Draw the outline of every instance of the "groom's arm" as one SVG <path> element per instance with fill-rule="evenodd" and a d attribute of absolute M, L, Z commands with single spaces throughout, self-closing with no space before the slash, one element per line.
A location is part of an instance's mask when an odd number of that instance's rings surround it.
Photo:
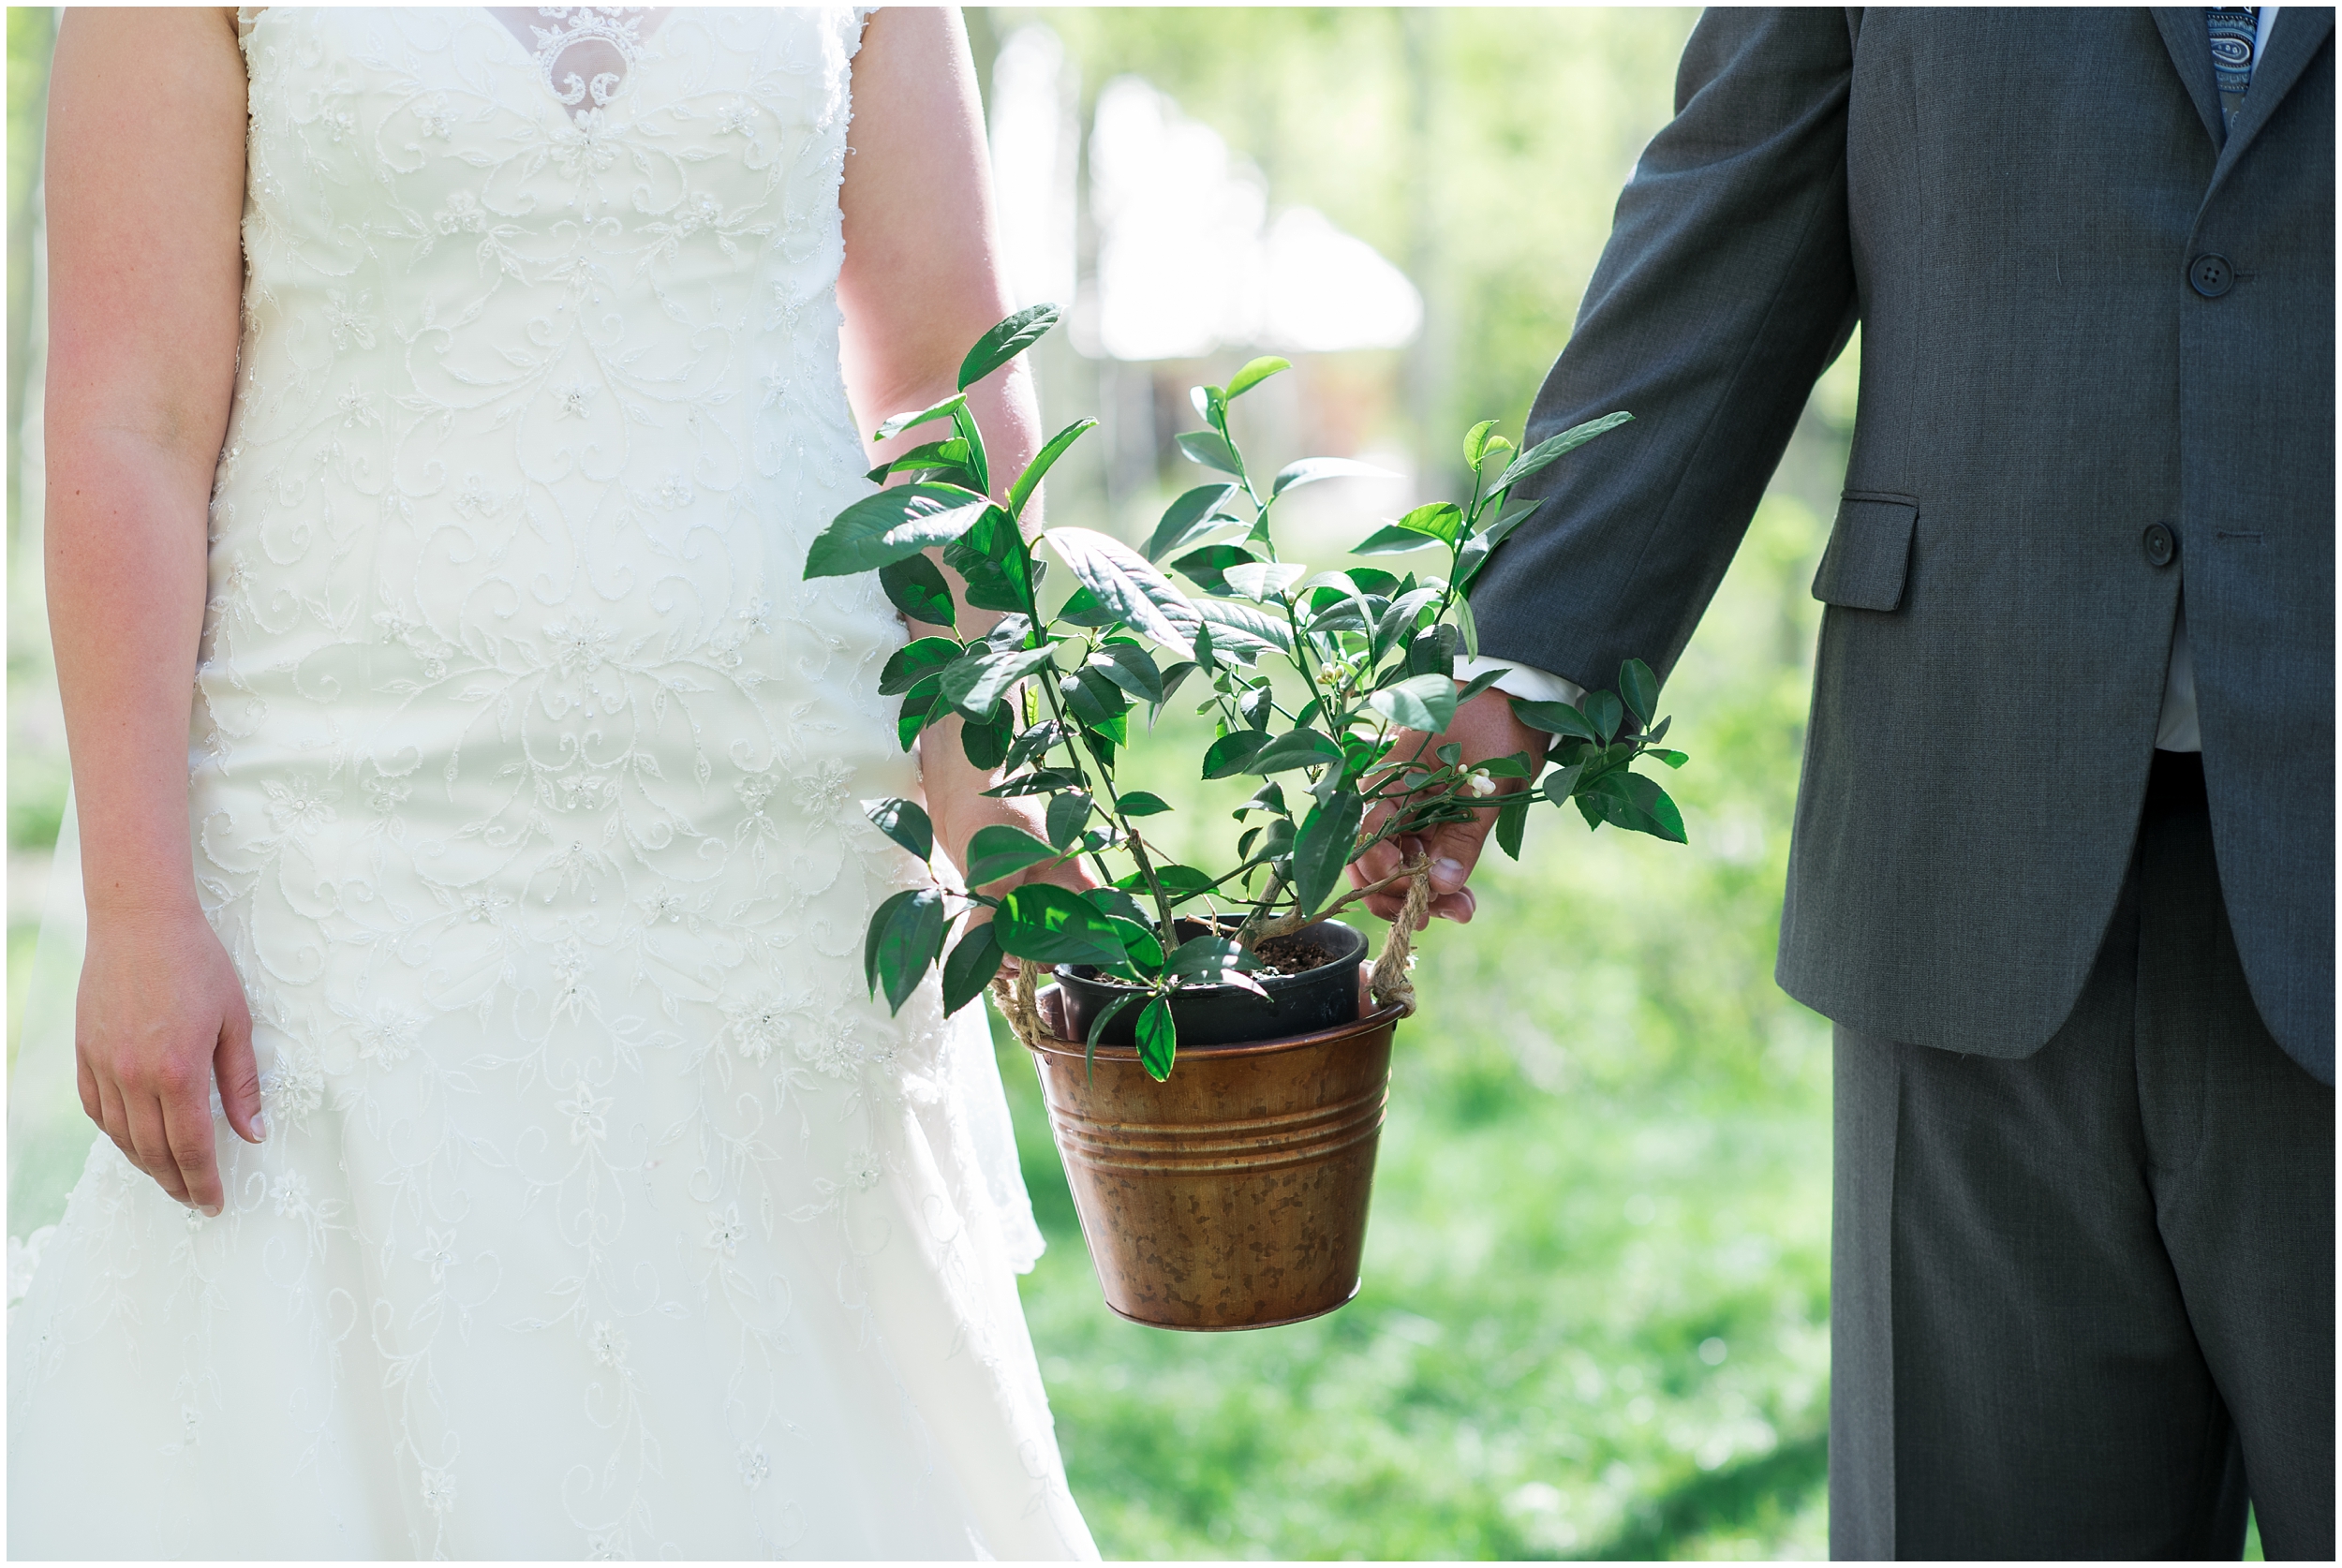
<path fill-rule="evenodd" d="M 1845 132 L 1853 46 L 1845 11 L 1711 9 L 1693 33 L 1679 70 L 1676 118 L 1650 143 L 1619 200 L 1613 231 L 1583 300 L 1574 334 L 1540 391 L 1527 425 L 1530 443 L 1616 408 L 1637 419 L 1545 470 L 1522 489 L 1545 506 L 1492 559 L 1473 599 L 1483 655 L 1549 672 L 1588 687 L 1611 687 L 1623 659 L 1640 657 L 1665 678 L 1722 578 L 1816 379 L 1845 342 L 1859 309 L 1847 220 Z"/>
<path fill-rule="evenodd" d="M 1575 332 L 1537 395 L 1525 432 L 1528 445 L 1616 408 L 1637 417 L 1525 482 L 1519 495 L 1543 499 L 1543 508 L 1495 554 L 1472 599 L 1483 658 L 1586 687 L 1613 687 L 1623 660 L 1640 657 L 1665 679 L 1722 579 L 1817 377 L 1844 346 L 1859 313 L 1847 215 L 1845 130 L 1855 23 L 1845 11 L 1710 9 L 1693 32 L 1678 72 L 1676 117 L 1650 143 L 1618 202 L 1613 230 L 1581 304 Z M 1468 878 L 1494 812 L 1431 836 L 1435 912 L 1469 919 Z M 1545 738 L 1512 718 L 1501 690 L 1475 698 L 1447 732 L 1475 759 L 1541 747 Z M 1382 845 L 1355 869 L 1362 881 L 1397 870 L 1398 850 Z M 1384 894 L 1369 907 L 1389 918 L 1398 900 Z"/>

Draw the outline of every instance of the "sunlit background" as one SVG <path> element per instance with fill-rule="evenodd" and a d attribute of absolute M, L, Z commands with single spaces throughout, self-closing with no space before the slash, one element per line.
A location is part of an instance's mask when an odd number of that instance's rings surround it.
<path fill-rule="evenodd" d="M 1733 570 L 1664 695 L 1693 763 L 1674 778 L 1692 846 L 1585 832 L 1573 812 L 1538 820 L 1523 861 L 1486 876 L 1476 922 L 1430 933 L 1417 980 L 1425 1010 L 1401 1028 L 1362 1295 L 1318 1323 L 1251 1334 L 1182 1337 L 1125 1324 L 1103 1307 L 1022 1049 L 1001 1036 L 1029 1182 L 1053 1247 L 1023 1287 L 1074 1489 L 1109 1557 L 1818 1557 L 1826 1545 L 1828 1027 L 1771 985 L 1778 906 L 1818 608 L 1806 592 L 1843 472 L 1858 349 L 1819 388 Z M 1051 476 L 1050 516 L 1142 538 L 1167 498 L 1199 480 L 1171 438 L 1194 423 L 1186 389 L 1272 350 L 1297 366 L 1244 400 L 1237 433 L 1271 467 L 1303 454 L 1367 457 L 1401 478 L 1317 486 L 1291 521 L 1323 566 L 1374 519 L 1457 486 L 1463 428 L 1493 416 L 1512 434 L 1563 343 L 1635 155 L 1669 112 L 1674 65 L 1695 13 L 1676 10 L 997 9 L 967 13 L 986 103 L 1008 257 L 1019 303 L 1064 303 L 1070 321 L 1036 353 L 1049 424 L 1095 412 L 1104 425 Z M 53 12 L 8 10 L 9 1051 L 13 1067 L 67 777 L 39 589 L 39 121 Z M 1210 822 L 1191 756 L 1170 755 L 1142 782 Z M 12 1235 L 54 1218 L 10 1208 Z"/>

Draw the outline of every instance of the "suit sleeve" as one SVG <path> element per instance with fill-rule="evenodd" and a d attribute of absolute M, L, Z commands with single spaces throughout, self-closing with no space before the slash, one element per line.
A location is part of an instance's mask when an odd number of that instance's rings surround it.
<path fill-rule="evenodd" d="M 1845 129 L 1853 46 L 1847 12 L 1823 9 L 1709 10 L 1691 36 L 1678 74 L 1676 117 L 1650 143 L 1619 200 L 1612 232 L 1580 308 L 1574 333 L 1536 396 L 1526 432 L 1531 443 L 1615 408 L 1636 417 L 1526 481 L 1521 494 L 1546 503 L 1492 557 L 1472 599 L 1484 655 L 1607 688 L 1626 658 L 1640 657 L 1666 677 L 1720 582 L 1817 377 L 1844 346 L 1859 313 L 1847 221 Z"/>

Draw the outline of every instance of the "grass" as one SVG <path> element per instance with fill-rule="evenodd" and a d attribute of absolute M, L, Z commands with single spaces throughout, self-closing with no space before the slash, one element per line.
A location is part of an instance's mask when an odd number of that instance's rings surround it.
<path fill-rule="evenodd" d="M 1425 1010 L 1401 1028 L 1362 1293 L 1347 1309 L 1307 1324 L 1253 1333 L 1181 1336 L 1123 1323 L 1102 1303 L 1029 1064 L 1004 1035 L 1002 1053 L 1029 1184 L 1052 1247 L 1023 1291 L 1075 1491 L 1109 1557 L 1483 1558 L 1824 1556 L 1830 1144 L 1827 1028 L 1769 982 L 1815 607 L 1802 592 L 1822 531 L 1813 510 L 1784 495 L 1771 499 L 1668 696 L 1693 765 L 1673 780 L 1693 835 L 1690 850 L 1584 829 L 1574 814 L 1542 813 L 1523 862 L 1487 868 L 1475 923 L 1429 933 L 1416 979 Z M 1235 804 L 1189 780 L 1207 732 L 1166 722 L 1171 759 L 1134 780 L 1177 803 L 1191 835 Z"/>

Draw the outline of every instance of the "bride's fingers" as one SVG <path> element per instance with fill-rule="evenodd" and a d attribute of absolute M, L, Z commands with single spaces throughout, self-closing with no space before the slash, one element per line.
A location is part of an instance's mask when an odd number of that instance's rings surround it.
<path fill-rule="evenodd" d="M 174 1199 L 185 1205 L 190 1199 L 171 1148 L 161 1102 L 152 1091 L 127 1090 L 125 1099 L 125 1113 L 136 1163 Z"/>
<path fill-rule="evenodd" d="M 103 1109 L 97 1087 L 97 1081 L 86 1057 L 76 1050 L 77 1086 L 81 1102 L 87 1117 L 102 1129 L 104 1125 Z"/>
<path fill-rule="evenodd" d="M 207 1215 L 216 1216 L 223 1208 L 223 1191 L 216 1168 L 214 1123 L 209 1105 L 209 1073 L 200 1077 L 192 1092 L 181 1091 L 163 1102 L 165 1142 L 184 1192 L 184 1200 Z"/>
<path fill-rule="evenodd" d="M 213 1063 L 219 1088 L 223 1110 L 232 1129 L 248 1143 L 260 1144 L 266 1134 L 248 1009 L 239 996 L 230 1015 L 224 1021 Z"/>
<path fill-rule="evenodd" d="M 99 1126 L 124 1157 L 135 1166 L 144 1169 L 130 1136 L 126 1100 L 119 1086 L 111 1079 L 94 1074 L 100 1109 L 96 1117 Z"/>

